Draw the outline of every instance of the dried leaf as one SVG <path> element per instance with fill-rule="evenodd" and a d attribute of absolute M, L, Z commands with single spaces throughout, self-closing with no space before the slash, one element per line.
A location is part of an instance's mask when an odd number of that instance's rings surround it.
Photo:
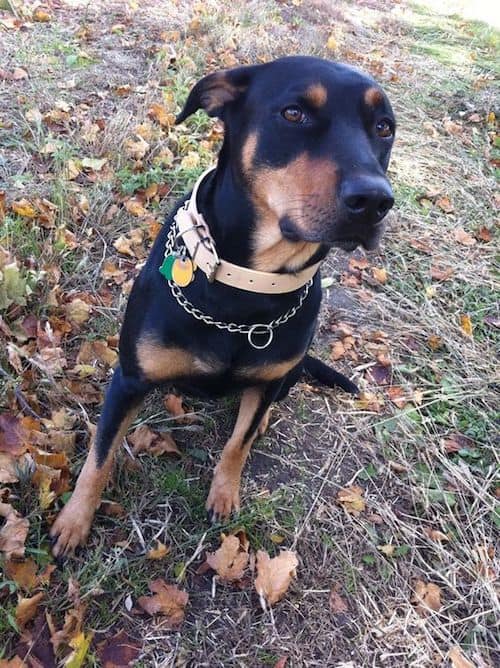
<path fill-rule="evenodd" d="M 139 606 L 146 612 L 151 615 L 161 614 L 167 618 L 169 628 L 176 628 L 180 626 L 184 620 L 185 610 L 189 597 L 187 593 L 178 589 L 177 585 L 169 585 L 162 579 L 158 579 L 151 582 L 149 587 L 154 596 L 140 596 L 137 602 Z"/>
<path fill-rule="evenodd" d="M 365 508 L 365 502 L 363 497 L 364 491 L 361 487 L 354 485 L 340 490 L 337 494 L 337 502 L 349 513 L 358 516 Z"/>
<path fill-rule="evenodd" d="M 370 265 L 368 259 L 364 257 L 359 258 L 351 257 L 348 264 L 350 270 L 362 270 L 367 269 Z"/>
<path fill-rule="evenodd" d="M 331 52 L 335 52 L 337 50 L 338 46 L 337 40 L 336 40 L 334 35 L 332 33 L 328 38 L 327 42 L 326 43 L 326 49 Z"/>
<path fill-rule="evenodd" d="M 404 408 L 408 402 L 409 398 L 408 398 L 407 394 L 403 388 L 396 386 L 391 386 L 387 388 L 387 393 L 391 402 L 395 404 L 399 408 Z"/>
<path fill-rule="evenodd" d="M 466 314 L 462 314 L 461 316 L 460 314 L 460 326 L 464 334 L 469 337 L 472 337 L 473 333 L 472 323 L 471 320 L 470 316 Z"/>
<path fill-rule="evenodd" d="M 387 281 L 387 272 L 386 268 L 381 267 L 383 268 L 372 267 L 372 273 L 373 277 L 377 282 L 381 284 L 385 284 Z"/>
<path fill-rule="evenodd" d="M 436 204 L 442 211 L 446 213 L 450 213 L 454 212 L 454 207 L 450 200 L 448 196 L 441 196 L 443 197 L 438 197 L 436 200 Z"/>
<path fill-rule="evenodd" d="M 278 556 L 271 559 L 265 551 L 259 550 L 256 557 L 257 576 L 255 580 L 255 587 L 260 599 L 262 608 L 266 609 L 266 603 L 270 606 L 279 601 L 284 596 L 290 585 L 293 577 L 295 577 L 298 564 L 298 560 L 296 554 L 291 551 L 282 551 Z"/>
<path fill-rule="evenodd" d="M 146 555 L 146 558 L 152 560 L 160 560 L 167 556 L 171 549 L 157 539 L 156 542 L 156 547 L 149 550 Z"/>
<path fill-rule="evenodd" d="M 40 6 L 38 6 L 34 11 L 32 17 L 34 21 L 39 22 L 50 22 L 52 19 L 51 15 L 49 14 L 47 10 Z"/>
<path fill-rule="evenodd" d="M 181 417 L 185 415 L 185 411 L 183 405 L 182 397 L 172 394 L 167 394 L 163 400 L 164 405 L 167 410 L 172 416 L 176 418 Z"/>
<path fill-rule="evenodd" d="M 427 342 L 431 350 L 435 351 L 441 349 L 443 346 L 443 341 L 441 337 L 437 335 L 433 334 L 433 335 L 429 336 L 427 340 Z"/>
<path fill-rule="evenodd" d="M 424 617 L 431 611 L 439 611 L 442 605 L 441 598 L 441 591 L 440 587 L 432 583 L 427 583 L 418 579 L 415 583 L 414 595 L 412 601 L 419 616 Z"/>
<path fill-rule="evenodd" d="M 91 306 L 86 302 L 79 298 L 75 298 L 65 306 L 66 316 L 68 320 L 72 323 L 77 325 L 81 325 L 86 322 L 89 318 L 91 311 Z"/>
<path fill-rule="evenodd" d="M 16 622 L 21 630 L 25 627 L 27 623 L 33 619 L 36 614 L 38 606 L 44 596 L 44 592 L 40 592 L 29 598 L 19 598 L 15 613 Z"/>
<path fill-rule="evenodd" d="M 466 658 L 462 652 L 461 648 L 457 645 L 449 649 L 448 657 L 451 663 L 451 668 L 476 668 L 476 664 L 473 663 Z"/>
<path fill-rule="evenodd" d="M 163 127 L 167 128 L 175 124 L 175 116 L 167 110 L 165 106 L 158 103 L 153 103 L 150 108 L 148 112 L 148 116 L 159 123 Z"/>
<path fill-rule="evenodd" d="M 144 451 L 154 455 L 171 454 L 182 455 L 178 449 L 172 436 L 168 433 L 159 434 L 150 429 L 147 425 L 142 425 L 128 436 L 129 441 L 133 446 L 133 453 L 137 454 Z"/>
<path fill-rule="evenodd" d="M 23 217 L 30 218 L 35 218 L 37 215 L 37 210 L 30 201 L 23 197 L 22 199 L 12 202 L 11 207 L 14 212 L 19 215 Z"/>
<path fill-rule="evenodd" d="M 378 413 L 382 410 L 384 403 L 383 399 L 379 396 L 374 393 L 364 391 L 359 394 L 359 398 L 355 402 L 356 407 L 361 410 L 372 411 Z"/>
<path fill-rule="evenodd" d="M 472 246 L 476 244 L 476 239 L 473 237 L 462 228 L 458 228 L 454 230 L 453 235 L 456 241 L 462 245 L 467 246 Z"/>
<path fill-rule="evenodd" d="M 438 265 L 432 264 L 430 270 L 430 274 L 432 279 L 440 281 L 446 281 L 450 279 L 454 274 L 456 270 L 452 267 L 443 267 Z"/>
<path fill-rule="evenodd" d="M 4 517 L 6 520 L 0 531 L 0 551 L 4 552 L 6 558 L 20 558 L 24 557 L 25 543 L 29 528 L 29 522 L 27 518 L 23 518 L 10 504 L 0 503 L 0 517 Z"/>
<path fill-rule="evenodd" d="M 337 582 L 332 588 L 330 592 L 329 601 L 329 606 L 331 611 L 335 614 L 340 614 L 348 612 L 349 608 L 348 604 L 345 600 L 339 593 L 340 586 Z"/>
<path fill-rule="evenodd" d="M 135 198 L 131 198 L 126 200 L 124 204 L 126 210 L 134 216 L 139 217 L 146 215 L 147 211 L 139 200 Z"/>
<path fill-rule="evenodd" d="M 141 645 L 122 629 L 118 633 L 98 644 L 97 655 L 103 668 L 124 668 L 134 665 L 141 651 Z"/>
<path fill-rule="evenodd" d="M 16 458 L 12 455 L 4 452 L 0 452 L 0 484 L 7 483 L 14 483 L 19 480 L 18 471 L 18 466 Z"/>
<path fill-rule="evenodd" d="M 84 158 L 81 162 L 82 167 L 89 170 L 96 171 L 100 171 L 108 161 L 108 158 Z"/>
<path fill-rule="evenodd" d="M 23 589 L 29 591 L 37 585 L 38 581 L 37 575 L 38 567 L 36 563 L 33 559 L 30 558 L 23 561 L 13 561 L 7 560 L 5 564 L 5 573 L 8 579 L 15 581 L 18 586 Z"/>
<path fill-rule="evenodd" d="M 393 557 L 395 552 L 396 546 L 392 544 L 384 544 L 386 545 L 377 546 L 377 549 L 381 552 L 386 556 L 389 557 Z"/>
<path fill-rule="evenodd" d="M 249 558 L 248 549 L 249 545 L 245 535 L 242 533 L 237 535 L 227 535 L 222 534 L 221 541 L 221 545 L 216 552 L 207 554 L 206 561 L 207 565 L 216 572 L 222 581 L 227 582 L 233 582 L 241 580 L 247 567 Z"/>
<path fill-rule="evenodd" d="M 82 632 L 81 632 L 70 639 L 68 644 L 75 650 L 66 658 L 64 664 L 65 668 L 79 668 L 83 665 L 91 643 L 93 635 L 93 632 L 86 635 Z"/>
<path fill-rule="evenodd" d="M 448 535 L 438 530 L 433 529 L 430 527 L 424 527 L 423 532 L 429 539 L 435 542 L 448 542 L 450 539 Z"/>
<path fill-rule="evenodd" d="M 480 240 L 486 243 L 490 242 L 493 238 L 493 234 L 491 230 L 487 227 L 482 225 L 476 233 L 476 237 Z"/>

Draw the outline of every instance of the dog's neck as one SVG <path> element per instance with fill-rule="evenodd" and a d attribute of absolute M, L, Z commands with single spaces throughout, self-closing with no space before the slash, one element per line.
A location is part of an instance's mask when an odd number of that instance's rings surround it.
<path fill-rule="evenodd" d="M 260 253 L 255 242 L 255 233 L 258 224 L 256 211 L 243 181 L 223 159 L 219 159 L 217 169 L 205 178 L 198 191 L 197 202 L 198 209 L 203 215 L 208 225 L 215 243 L 219 256 L 232 263 L 262 271 L 275 271 L 289 273 L 298 271 L 319 261 L 327 255 L 328 248 L 321 246 L 312 253 L 303 242 L 291 243 L 282 239 L 276 244 L 264 249 Z"/>

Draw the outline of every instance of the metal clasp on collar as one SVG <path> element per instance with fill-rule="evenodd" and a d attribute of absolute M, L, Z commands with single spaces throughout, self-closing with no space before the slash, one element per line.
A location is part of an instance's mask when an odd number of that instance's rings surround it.
<path fill-rule="evenodd" d="M 274 332 L 272 326 L 268 324 L 262 324 L 258 323 L 253 325 L 249 330 L 247 336 L 249 342 L 251 346 L 258 350 L 264 349 L 270 345 L 272 341 L 274 336 Z M 263 344 L 259 344 L 254 341 L 252 337 L 259 336 L 264 336 L 267 335 L 267 340 Z"/>

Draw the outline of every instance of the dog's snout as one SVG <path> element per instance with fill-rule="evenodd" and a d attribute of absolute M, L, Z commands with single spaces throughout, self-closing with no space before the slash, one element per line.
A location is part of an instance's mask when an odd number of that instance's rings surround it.
<path fill-rule="evenodd" d="M 394 197 L 390 186 L 385 178 L 377 176 L 364 176 L 344 182 L 341 192 L 341 202 L 345 209 L 350 219 L 362 222 L 378 222 L 384 217 L 394 204 Z"/>

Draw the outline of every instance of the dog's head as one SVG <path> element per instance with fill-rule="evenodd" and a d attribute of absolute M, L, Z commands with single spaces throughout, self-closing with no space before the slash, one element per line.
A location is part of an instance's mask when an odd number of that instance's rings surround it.
<path fill-rule="evenodd" d="M 385 175 L 394 139 L 395 119 L 387 96 L 371 77 L 351 67 L 312 57 L 288 57 L 261 65 L 242 67 L 208 75 L 196 84 L 178 118 L 179 122 L 200 108 L 224 121 L 226 150 L 222 151 L 223 160 L 230 161 L 232 172 L 245 187 L 256 213 L 254 244 L 257 250 L 272 250 L 280 241 L 310 247 L 311 256 L 319 246 L 337 246 L 349 251 L 360 245 L 367 249 L 375 249 L 383 230 L 383 219 L 394 203 L 391 187 Z"/>

